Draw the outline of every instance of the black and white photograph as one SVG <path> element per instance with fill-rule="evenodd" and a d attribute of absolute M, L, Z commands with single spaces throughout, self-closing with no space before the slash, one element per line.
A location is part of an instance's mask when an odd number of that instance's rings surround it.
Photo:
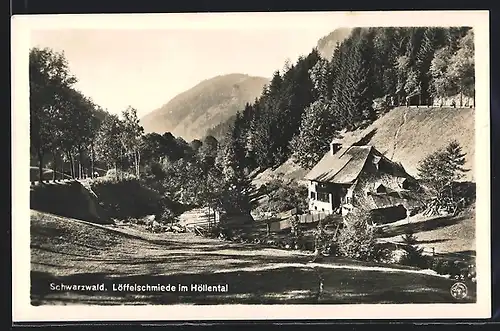
<path fill-rule="evenodd" d="M 277 317 L 282 318 L 360 318 L 449 317 L 487 317 L 490 311 L 489 254 L 489 104 L 488 13 L 483 11 L 445 12 L 416 12 L 344 13 L 340 12 L 117 15 L 36 16 L 13 19 L 13 72 L 13 264 L 14 310 L 26 318 L 98 318 L 177 319 Z M 147 315 L 150 307 L 157 315 Z"/>

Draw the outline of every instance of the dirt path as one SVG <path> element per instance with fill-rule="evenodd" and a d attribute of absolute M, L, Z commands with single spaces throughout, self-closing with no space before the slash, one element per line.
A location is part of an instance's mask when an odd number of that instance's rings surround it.
<path fill-rule="evenodd" d="M 95 226 L 89 223 L 39 214 L 32 215 L 31 271 L 33 304 L 113 304 L 138 303 L 157 304 L 180 303 L 312 303 L 320 301 L 325 303 L 402 302 L 444 302 L 452 300 L 449 294 L 450 280 L 428 271 L 328 258 L 318 263 L 310 263 L 311 253 L 258 247 L 254 245 L 235 243 L 200 237 L 187 233 L 148 233 L 135 226 Z M 110 291 L 117 284 L 226 284 L 229 288 L 228 293 L 135 293 Z M 106 290 L 100 293 L 56 292 L 48 290 L 51 283 L 60 284 L 106 284 Z"/>
<path fill-rule="evenodd" d="M 393 142 L 393 147 L 392 154 L 390 159 L 392 160 L 394 156 L 397 146 L 399 134 L 401 129 L 406 122 L 407 114 L 407 110 L 405 109 L 403 109 L 403 115 L 402 122 L 398 128 L 395 134 Z"/>

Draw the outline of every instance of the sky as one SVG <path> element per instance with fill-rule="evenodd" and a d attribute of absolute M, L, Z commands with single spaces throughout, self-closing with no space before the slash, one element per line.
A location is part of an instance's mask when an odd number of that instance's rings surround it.
<path fill-rule="evenodd" d="M 308 54 L 320 38 L 328 34 L 336 28 L 331 21 L 307 26 L 267 28 L 263 29 L 240 28 L 196 29 L 138 29 L 134 30 L 114 29 L 65 29 L 35 30 L 31 32 L 31 47 L 48 47 L 59 52 L 63 51 L 68 62 L 70 71 L 79 79 L 75 87 L 111 113 L 119 113 L 129 105 L 137 109 L 140 117 L 160 107 L 178 94 L 194 86 L 203 80 L 219 75 L 234 73 L 239 73 L 270 78 L 275 70 L 282 69 L 286 60 L 295 62 L 299 56 Z"/>

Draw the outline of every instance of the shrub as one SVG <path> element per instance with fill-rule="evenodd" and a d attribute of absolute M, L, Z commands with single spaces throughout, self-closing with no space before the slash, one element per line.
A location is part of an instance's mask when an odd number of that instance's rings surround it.
<path fill-rule="evenodd" d="M 111 178 L 113 180 L 117 181 L 134 179 L 137 177 L 134 175 L 119 169 L 109 169 L 106 173 L 105 177 L 107 178 Z M 98 177 L 101 178 L 103 177 Z"/>
<path fill-rule="evenodd" d="M 360 260 L 373 260 L 378 257 L 377 246 L 374 231 L 374 227 L 370 225 L 370 217 L 368 213 L 355 212 L 353 211 L 346 216 L 345 225 L 340 232 L 337 241 L 338 249 L 340 254 L 347 257 Z"/>
<path fill-rule="evenodd" d="M 323 253 L 332 254 L 336 253 L 338 250 L 337 243 L 334 237 L 335 233 L 333 232 L 326 231 L 323 225 L 323 219 L 318 225 L 314 233 L 314 245 L 313 249 Z"/>
<path fill-rule="evenodd" d="M 391 250 L 389 261 L 388 261 L 389 263 L 398 264 L 403 264 L 403 261 L 406 255 L 406 251 L 403 249 L 396 249 L 392 251 Z"/>

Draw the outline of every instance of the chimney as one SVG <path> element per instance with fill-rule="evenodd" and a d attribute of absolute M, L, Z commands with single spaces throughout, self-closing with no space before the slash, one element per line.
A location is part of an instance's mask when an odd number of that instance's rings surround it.
<path fill-rule="evenodd" d="M 330 151 L 331 155 L 335 155 L 341 148 L 342 147 L 342 143 L 340 141 L 334 140 L 330 143 Z"/>

